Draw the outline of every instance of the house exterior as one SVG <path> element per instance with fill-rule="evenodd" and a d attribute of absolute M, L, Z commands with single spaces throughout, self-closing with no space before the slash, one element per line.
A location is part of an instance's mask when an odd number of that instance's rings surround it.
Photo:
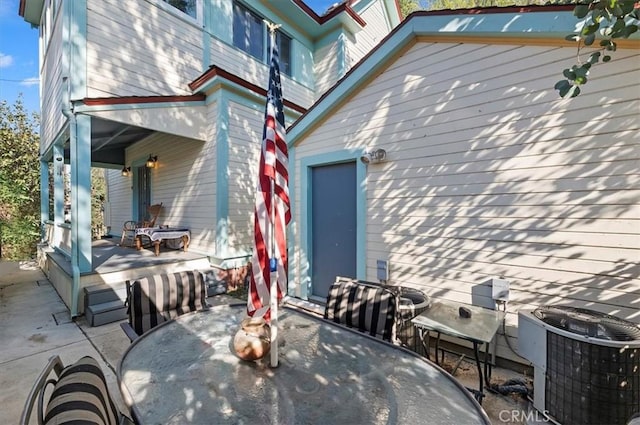
<path fill-rule="evenodd" d="M 399 8 L 395 0 L 358 0 L 339 3 L 320 17 L 301 0 L 266 1 L 262 0 L 135 0 L 124 3 L 117 0 L 21 0 L 19 12 L 27 22 L 40 28 L 41 146 L 43 256 L 49 248 L 71 261 L 72 279 L 67 283 L 54 283 L 74 316 L 82 313 L 81 277 L 92 271 L 90 200 L 90 167 L 106 168 L 108 191 L 104 214 L 112 235 L 119 238 L 123 222 L 142 218 L 148 205 L 162 202 L 163 208 L 157 222 L 169 226 L 189 227 L 191 234 L 190 251 L 205 254 L 213 265 L 225 267 L 247 260 L 252 248 L 254 192 L 262 132 L 268 70 L 268 40 L 265 20 L 280 25 L 275 39 L 280 48 L 286 124 L 292 123 L 400 22 Z M 70 165 L 70 222 L 65 222 L 63 164 Z M 145 165 L 149 158 L 155 159 L 151 169 Z M 49 178 L 53 179 L 53 193 L 49 193 Z"/>
<path fill-rule="evenodd" d="M 575 60 L 576 46 L 563 38 L 580 27 L 570 7 L 547 6 L 415 13 L 408 18 L 288 129 L 288 141 L 295 158 L 289 163 L 294 203 L 291 245 L 290 291 L 299 298 L 319 299 L 335 274 L 376 281 L 388 271 L 387 283 L 422 289 L 435 300 L 449 300 L 495 307 L 491 292 L 492 278 L 503 277 L 511 284 L 506 319 L 507 344 L 499 335 L 497 356 L 517 361 L 518 311 L 542 306 L 565 305 L 595 310 L 639 323 L 640 195 L 640 45 L 638 39 L 621 40 L 610 64 L 594 66 L 589 82 L 577 98 L 561 99 L 553 87 Z M 363 164 L 359 157 L 378 148 L 387 151 L 383 162 Z"/>
<path fill-rule="evenodd" d="M 109 169 L 106 213 L 113 236 L 119 236 L 121 223 L 140 217 L 146 204 L 163 202 L 159 223 L 191 228 L 191 250 L 205 254 L 211 264 L 224 267 L 246 262 L 252 246 L 254 190 L 268 71 L 265 42 L 254 51 L 252 41 L 267 39 L 261 18 L 281 24 L 279 40 L 285 53 L 283 82 L 290 151 L 290 191 L 293 219 L 289 227 L 290 295 L 305 300 L 322 300 L 336 274 L 418 288 L 438 299 L 492 306 L 491 278 L 502 277 L 510 283 L 505 337 L 498 338 L 498 356 L 516 361 L 518 311 L 544 305 L 565 305 L 588 308 L 638 322 L 640 239 L 640 96 L 636 83 L 640 78 L 640 45 L 637 38 L 619 41 L 612 64 L 596 66 L 583 94 L 573 99 L 560 99 L 552 86 L 575 60 L 576 46 L 563 38 L 580 27 L 569 5 L 415 13 L 400 25 L 396 1 L 366 0 L 342 3 L 320 17 L 300 1 L 131 1 L 124 11 L 116 0 L 21 0 L 20 14 L 41 30 L 43 225 L 46 245 L 64 253 L 75 267 L 67 301 L 73 315 L 80 314 L 79 277 L 91 269 L 88 165 Z M 63 222 L 63 179 L 58 171 L 62 161 L 71 164 L 71 223 Z M 54 210 L 49 212 L 46 189 L 50 173 L 54 181 Z M 382 161 L 360 159 L 378 148 L 387 152 Z M 144 166 L 149 157 L 157 159 L 152 169 Z"/>

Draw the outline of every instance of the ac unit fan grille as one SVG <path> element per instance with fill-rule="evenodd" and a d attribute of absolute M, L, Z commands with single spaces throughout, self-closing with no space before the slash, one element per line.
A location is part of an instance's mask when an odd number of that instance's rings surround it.
<path fill-rule="evenodd" d="M 577 308 L 566 306 L 547 306 L 536 309 L 533 313 L 537 318 L 550 325 L 573 333 L 579 335 L 606 340 L 621 341 L 629 341 L 640 340 L 640 328 L 635 324 L 629 321 L 592 310 Z"/>
<path fill-rule="evenodd" d="M 610 425 L 617 424 L 624 425 L 634 412 L 640 412 L 640 348 L 627 348 L 622 350 L 615 347 L 603 346 L 573 339 L 547 331 L 547 372 L 545 388 L 545 410 L 563 425 Z"/>

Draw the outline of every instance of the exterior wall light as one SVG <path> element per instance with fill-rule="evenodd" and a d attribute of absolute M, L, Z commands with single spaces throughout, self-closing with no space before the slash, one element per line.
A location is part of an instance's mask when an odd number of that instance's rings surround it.
<path fill-rule="evenodd" d="M 386 157 L 386 150 L 379 148 L 367 151 L 360 157 L 360 161 L 365 164 L 381 163 Z"/>
<path fill-rule="evenodd" d="M 146 167 L 149 168 L 155 168 L 157 161 L 158 156 L 154 156 L 150 155 L 146 162 Z"/>
<path fill-rule="evenodd" d="M 128 167 L 124 166 L 121 172 L 121 175 L 125 177 L 127 177 L 129 176 L 131 171 L 131 167 Z"/>

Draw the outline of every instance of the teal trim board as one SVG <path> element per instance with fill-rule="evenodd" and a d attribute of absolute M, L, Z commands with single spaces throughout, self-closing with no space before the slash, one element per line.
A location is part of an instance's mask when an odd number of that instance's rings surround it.
<path fill-rule="evenodd" d="M 217 102 L 217 118 L 214 125 L 217 125 L 216 138 L 216 228 L 216 255 L 219 257 L 225 257 L 228 251 L 229 191 L 229 172 L 228 168 L 229 162 L 229 100 L 226 94 L 222 91 L 218 91 L 215 95 Z"/>
<path fill-rule="evenodd" d="M 40 197 L 40 240 L 44 241 L 46 236 L 45 227 L 45 223 L 50 220 L 49 213 L 49 199 L 50 195 L 49 176 L 49 166 L 48 161 L 40 160 L 40 186 L 41 190 Z"/>
<path fill-rule="evenodd" d="M 70 4 L 70 19 L 71 19 L 68 49 L 69 53 L 69 65 L 70 99 L 81 99 L 87 96 L 87 59 L 86 55 L 87 47 L 87 0 L 73 0 L 75 1 L 65 2 Z"/>

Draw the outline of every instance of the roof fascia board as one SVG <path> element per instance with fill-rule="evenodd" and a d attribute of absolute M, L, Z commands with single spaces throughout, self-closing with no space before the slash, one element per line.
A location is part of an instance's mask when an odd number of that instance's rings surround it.
<path fill-rule="evenodd" d="M 438 34 L 447 33 L 459 35 L 466 34 L 477 36 L 493 36 L 497 37 L 516 36 L 524 38 L 538 37 L 547 38 L 556 38 L 560 36 L 561 41 L 569 33 L 579 31 L 582 25 L 571 12 L 557 11 L 542 11 L 534 13 L 526 13 L 510 12 L 490 14 L 442 15 L 432 14 L 428 15 L 416 14 L 416 35 Z"/>
<path fill-rule="evenodd" d="M 213 92 L 216 86 L 221 85 L 233 88 L 237 91 L 242 92 L 252 92 L 264 98 L 267 94 L 267 89 L 258 86 L 232 74 L 214 65 L 207 71 L 195 80 L 189 84 L 189 88 L 195 93 L 206 94 Z M 305 108 L 288 100 L 284 99 L 284 105 L 291 109 L 301 113 L 307 112 Z"/>
<path fill-rule="evenodd" d="M 189 107 L 205 105 L 205 95 L 194 95 L 192 96 L 161 96 L 139 97 L 134 96 L 128 97 L 100 98 L 86 98 L 79 101 L 74 101 L 73 111 L 79 113 L 85 113 L 89 114 L 93 112 L 123 110 L 131 110 L 161 108 Z"/>
<path fill-rule="evenodd" d="M 18 12 L 19 16 L 23 17 L 25 21 L 29 23 L 35 27 L 39 27 L 41 21 L 42 13 L 44 6 L 44 0 L 20 0 Z"/>

